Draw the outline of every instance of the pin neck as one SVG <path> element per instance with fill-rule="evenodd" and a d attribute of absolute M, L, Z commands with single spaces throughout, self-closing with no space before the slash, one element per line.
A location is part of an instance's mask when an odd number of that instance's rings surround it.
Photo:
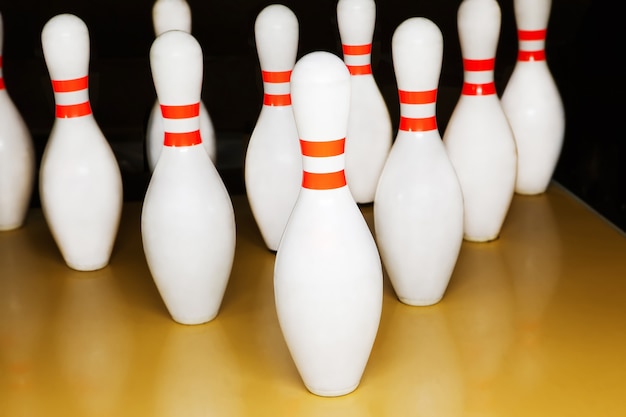
<path fill-rule="evenodd" d="M 68 118 L 84 117 L 92 114 L 92 110 L 90 104 L 88 96 L 88 87 L 89 83 L 88 76 L 65 80 L 51 80 L 56 102 L 55 109 L 55 117 L 63 119 Z"/>
<path fill-rule="evenodd" d="M 264 97 L 263 104 L 266 106 L 291 106 L 290 83 L 291 70 L 286 71 L 278 71 L 274 72 L 266 71 L 262 71 L 262 75 L 264 86 Z"/>
<path fill-rule="evenodd" d="M 303 174 L 302 187 L 307 189 L 316 190 L 327 190 L 340 188 L 346 185 L 346 181 L 343 158 L 345 147 L 345 137 L 337 140 L 325 141 L 318 142 L 314 141 L 308 141 L 300 139 L 300 143 L 303 159 Z"/>
<path fill-rule="evenodd" d="M 197 145 L 202 143 L 199 126 L 200 102 L 187 105 L 160 105 L 161 112 L 164 122 L 164 146 L 171 147 L 187 147 Z"/>
<path fill-rule="evenodd" d="M 351 75 L 355 76 L 372 74 L 371 61 L 371 55 L 372 43 L 360 45 L 351 45 L 343 44 L 342 48 L 346 65 Z"/>
<path fill-rule="evenodd" d="M 519 49 L 517 59 L 519 61 L 526 62 L 543 61 L 546 59 L 545 54 L 545 42 L 547 30 L 545 28 L 540 30 L 518 30 Z"/>
<path fill-rule="evenodd" d="M 493 74 L 495 66 L 495 58 L 489 58 L 487 59 L 463 59 L 463 65 L 466 81 L 464 81 L 461 94 L 469 96 L 480 96 L 495 95 L 496 93 L 495 84 L 493 78 Z M 487 82 L 482 83 L 468 82 L 468 74 L 482 74 L 483 79 Z"/>
<path fill-rule="evenodd" d="M 437 89 L 425 91 L 414 91 L 398 90 L 401 110 L 401 114 L 399 126 L 399 130 L 409 132 L 423 132 L 437 130 L 437 122 L 434 113 L 434 105 L 436 103 Z M 409 117 L 406 115 L 408 108 L 413 107 L 418 108 L 428 106 L 429 104 L 433 109 L 427 112 L 430 113 L 427 117 Z"/>

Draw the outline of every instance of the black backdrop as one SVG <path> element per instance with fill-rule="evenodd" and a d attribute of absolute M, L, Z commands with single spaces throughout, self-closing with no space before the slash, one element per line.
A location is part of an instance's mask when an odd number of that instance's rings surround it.
<path fill-rule="evenodd" d="M 151 18 L 152 0 L 0 0 L 0 10 L 4 21 L 3 70 L 6 87 L 30 129 L 40 158 L 54 119 L 53 95 L 41 48 L 41 30 L 48 19 L 59 13 L 74 13 L 86 22 L 91 35 L 90 96 L 95 117 L 114 150 L 122 169 L 126 201 L 140 201 L 150 178 L 143 152 L 144 131 L 148 113 L 156 97 L 151 78 L 148 54 L 154 35 Z M 564 145 L 554 178 L 622 230 L 626 230 L 626 170 L 625 133 L 619 128 L 623 110 L 622 83 L 617 74 L 624 75 L 622 60 L 623 45 L 617 35 L 623 22 L 618 22 L 617 2 L 584 0 L 553 0 L 546 45 L 547 60 L 564 101 L 567 123 Z M 218 146 L 217 166 L 230 192 L 234 194 L 245 192 L 242 169 L 246 143 L 260 110 L 263 92 L 255 46 L 253 28 L 256 15 L 272 1 L 250 0 L 188 0 L 193 14 L 192 33 L 202 45 L 205 60 L 202 98 L 209 110 L 217 134 Z M 374 75 L 387 102 L 395 129 L 400 115 L 391 57 L 391 38 L 396 26 L 409 17 L 422 16 L 433 20 L 442 30 L 444 37 L 444 58 L 439 90 L 437 115 L 440 132 L 444 131 L 462 85 L 462 65 L 455 18 L 460 0 L 378 0 L 372 62 Z M 342 56 L 336 18 L 336 0 L 301 1 L 280 1 L 293 10 L 300 22 L 299 57 L 314 50 L 326 50 Z M 517 43 L 512 0 L 499 0 L 502 13 L 501 33 L 496 58 L 495 79 L 497 91 L 502 92 L 516 59 Z M 31 204 L 36 207 L 39 203 L 36 187 Z"/>

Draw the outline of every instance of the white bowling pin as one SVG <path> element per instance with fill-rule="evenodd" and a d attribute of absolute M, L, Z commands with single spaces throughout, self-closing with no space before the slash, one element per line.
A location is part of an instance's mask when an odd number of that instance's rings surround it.
<path fill-rule="evenodd" d="M 255 219 L 267 247 L 275 252 L 300 189 L 302 170 L 302 159 L 299 148 L 298 135 L 291 105 L 290 86 L 290 75 L 296 60 L 299 35 L 299 24 L 296 16 L 288 7 L 278 4 L 266 6 L 259 14 L 255 22 L 255 39 L 263 79 L 264 97 L 263 105 L 248 144 L 245 158 L 244 175 L 247 196 Z"/>
<path fill-rule="evenodd" d="M 518 153 L 517 177 L 515 191 L 520 194 L 533 195 L 543 193 L 547 188 L 556 167 L 562 148 L 565 130 L 565 120 L 564 107 L 558 90 L 547 63 L 545 55 L 545 42 L 552 0 L 515 0 L 514 5 L 519 45 L 517 62 L 502 95 L 501 102 L 514 134 Z"/>
<path fill-rule="evenodd" d="M 310 392 L 322 396 L 338 396 L 352 392 L 359 384 L 370 354 L 378 329 L 382 306 L 382 268 L 378 251 L 372 235 L 346 184 L 344 150 L 350 104 L 350 74 L 340 58 L 328 52 L 317 51 L 307 54 L 296 63 L 292 73 L 291 84 L 294 116 L 299 135 L 303 164 L 302 187 L 287 225 L 276 256 L 274 278 L 275 300 L 280 327 L 292 357 L 305 385 Z"/>
<path fill-rule="evenodd" d="M 143 205 L 141 223 L 143 247 L 149 269 L 161 296 L 172 318 L 181 324 L 199 324 L 212 320 L 218 313 L 233 265 L 236 238 L 234 213 L 230 197 L 218 172 L 202 145 L 199 119 L 200 99 L 203 74 L 203 56 L 201 46 L 189 32 L 173 30 L 164 33 L 156 38 L 150 50 L 150 58 L 153 80 L 164 121 L 164 146 L 148 186 Z"/>
<path fill-rule="evenodd" d="M 77 270 L 97 270 L 108 264 L 117 234 L 123 201 L 123 189 L 121 173 L 115 156 L 93 115 L 89 99 L 88 82 L 88 71 L 90 56 L 90 42 L 88 28 L 80 18 L 71 14 L 61 14 L 49 19 L 42 31 L 42 46 L 53 89 L 55 102 L 55 120 L 42 157 L 39 180 L 39 190 L 42 208 L 51 232 L 68 266 Z"/>
<path fill-rule="evenodd" d="M 23 225 L 28 211 L 34 184 L 35 168 L 35 157 L 33 140 L 26 124 L 5 87 L 3 75 L 3 62 L 2 58 L 4 29 L 2 16 L 0 12 L 0 231 L 17 229 Z"/>
<path fill-rule="evenodd" d="M 190 6 L 186 0 L 156 0 L 152 9 L 153 25 L 156 37 L 169 30 L 180 30 L 191 34 L 192 18 Z M 151 110 L 146 127 L 146 156 L 149 170 L 153 172 L 163 146 L 164 130 L 163 119 L 158 101 L 156 100 Z M 200 104 L 200 132 L 203 144 L 213 163 L 217 160 L 216 137 L 213 123 L 207 108 L 201 99 Z"/>
<path fill-rule="evenodd" d="M 382 260 L 397 296 L 403 303 L 411 305 L 430 305 L 438 302 L 443 296 L 455 267 L 463 239 L 463 196 L 455 171 L 449 159 L 437 127 L 436 114 L 436 99 L 443 55 L 443 37 L 439 28 L 431 21 L 421 16 L 407 19 L 396 28 L 392 40 L 392 54 L 400 101 L 400 117 L 399 130 L 380 178 L 374 203 L 375 233 Z"/>
<path fill-rule="evenodd" d="M 372 0 L 339 0 L 337 7 L 338 28 L 342 44 L 343 56 L 344 61 L 350 71 L 352 85 L 350 111 L 345 153 L 346 165 L 345 169 L 348 185 L 357 203 L 373 203 L 379 178 L 392 144 L 393 135 L 389 111 L 372 73 L 371 62 L 371 50 L 376 18 L 376 3 Z"/>
<path fill-rule="evenodd" d="M 496 0 L 464 0 L 459 7 L 457 17 L 460 44 L 463 57 L 464 81 L 461 95 L 452 113 L 443 136 L 443 140 L 461 185 L 464 199 L 464 238 L 470 241 L 482 242 L 497 239 L 513 198 L 516 175 L 517 155 L 513 134 L 496 92 L 494 81 L 495 58 L 501 23 L 501 10 Z"/>

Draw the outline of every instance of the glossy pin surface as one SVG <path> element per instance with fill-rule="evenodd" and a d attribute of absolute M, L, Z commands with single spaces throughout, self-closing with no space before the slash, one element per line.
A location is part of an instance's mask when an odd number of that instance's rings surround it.
<path fill-rule="evenodd" d="M 196 39 L 186 31 L 167 31 L 155 39 L 150 50 L 150 60 L 153 79 L 164 123 L 164 146 L 146 192 L 142 210 L 141 225 L 143 248 L 150 271 L 161 296 L 172 318 L 181 324 L 199 324 L 212 320 L 218 314 L 233 264 L 235 247 L 235 219 L 230 197 L 217 170 L 203 147 L 200 132 L 200 98 L 203 75 L 202 49 Z"/>
<path fill-rule="evenodd" d="M 437 127 L 436 112 L 436 100 L 443 55 L 443 37 L 439 28 L 431 21 L 422 17 L 414 17 L 406 20 L 397 27 L 392 38 L 392 53 L 400 103 L 400 115 L 399 130 L 380 178 L 374 203 L 374 213 L 376 237 L 382 260 L 398 298 L 407 305 L 429 305 L 437 303 L 444 295 L 456 263 L 463 238 L 463 196 L 455 171 L 449 159 Z"/>
<path fill-rule="evenodd" d="M 352 392 L 359 384 L 370 354 L 377 333 L 382 307 L 382 268 L 377 248 L 371 233 L 346 184 L 344 150 L 350 104 L 350 74 L 340 58 L 330 53 L 318 51 L 307 54 L 296 63 L 291 79 L 293 108 L 299 135 L 303 160 L 302 188 L 288 222 L 276 256 L 274 275 L 274 292 L 279 323 L 293 360 L 307 389 L 313 393 L 323 396 L 338 396 Z"/>
<path fill-rule="evenodd" d="M 152 17 L 155 37 L 169 30 L 178 30 L 191 33 L 192 25 L 192 13 L 189 3 L 185 0 L 156 0 L 152 9 Z M 163 120 L 158 100 L 156 100 L 151 110 L 146 128 L 146 156 L 149 170 L 153 171 L 161 152 L 163 146 L 164 132 Z M 216 135 L 212 120 L 205 104 L 201 99 L 200 104 L 200 131 L 203 145 L 214 164 L 217 160 Z"/>
<path fill-rule="evenodd" d="M 337 4 L 337 22 L 342 45 L 343 59 L 351 73 L 351 96 L 350 111 L 346 141 L 346 175 L 349 186 L 356 202 L 365 204 L 373 202 L 379 177 L 391 147 L 393 137 L 391 121 L 388 109 L 374 77 L 371 64 L 373 39 L 376 20 L 376 3 L 372 0 L 340 0 Z"/>
<path fill-rule="evenodd" d="M 42 157 L 39 178 L 39 190 L 42 208 L 53 236 L 67 265 L 74 269 L 86 271 L 100 269 L 108 264 L 117 234 L 123 201 L 123 188 L 120 170 L 115 156 L 93 115 L 89 98 L 88 70 L 90 55 L 90 42 L 88 28 L 80 18 L 71 14 L 60 14 L 50 19 L 44 26 L 41 36 L 44 57 L 52 83 L 55 102 L 55 120 Z"/>
<path fill-rule="evenodd" d="M 470 241 L 483 242 L 497 239 L 505 219 L 514 193 L 517 165 L 517 154 L 514 136 L 497 95 L 494 80 L 495 57 L 500 30 L 501 12 L 496 0 L 464 0 L 458 8 L 457 21 L 464 71 L 464 81 L 461 95 L 452 113 L 443 136 L 443 140 L 461 185 L 464 199 L 464 238 Z"/>
<path fill-rule="evenodd" d="M 245 157 L 244 176 L 246 191 L 254 217 L 266 245 L 271 251 L 276 251 L 300 189 L 302 173 L 302 163 L 296 126 L 291 103 L 290 84 L 291 73 L 296 60 L 299 36 L 299 26 L 297 18 L 291 10 L 284 5 L 274 4 L 264 8 L 258 15 L 255 22 L 255 41 L 262 74 L 264 94 L 262 107 L 248 144 Z"/>
<path fill-rule="evenodd" d="M 510 78 L 503 92 L 501 102 L 515 136 L 518 154 L 517 176 L 515 190 L 519 194 L 535 195 L 545 192 L 554 172 L 562 149 L 565 131 L 565 115 L 563 102 L 547 63 L 545 49 L 548 22 L 552 4 L 551 0 L 514 0 L 514 7 L 518 38 L 518 58 Z"/>
<path fill-rule="evenodd" d="M 0 231 L 17 229 L 22 226 L 26 218 L 33 189 L 35 173 L 35 156 L 33 140 L 30 132 L 22 116 L 10 96 L 5 84 L 3 76 L 3 56 L 4 24 L 2 14 L 0 14 Z"/>

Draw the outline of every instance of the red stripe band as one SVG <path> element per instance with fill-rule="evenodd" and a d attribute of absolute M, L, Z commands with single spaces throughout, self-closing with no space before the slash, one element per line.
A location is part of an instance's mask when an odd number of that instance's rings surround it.
<path fill-rule="evenodd" d="M 160 105 L 161 111 L 163 118 L 170 119 L 183 119 L 195 117 L 199 116 L 200 112 L 200 102 L 188 105 Z"/>
<path fill-rule="evenodd" d="M 291 70 L 287 71 L 273 72 L 266 71 L 262 71 L 262 78 L 263 82 L 272 83 L 283 83 L 290 82 Z"/>
<path fill-rule="evenodd" d="M 371 54 L 372 44 L 370 43 L 371 44 L 357 45 L 342 45 L 342 47 L 344 55 L 362 55 Z"/>
<path fill-rule="evenodd" d="M 347 67 L 351 75 L 363 75 L 372 74 L 371 64 L 366 64 L 368 65 L 363 65 L 355 66 L 347 65 Z"/>
<path fill-rule="evenodd" d="M 491 95 L 496 93 L 495 86 L 494 82 L 483 84 L 475 84 L 465 83 L 463 84 L 462 93 L 464 95 L 473 95 L 480 96 Z"/>
<path fill-rule="evenodd" d="M 399 130 L 412 132 L 422 132 L 436 130 L 437 126 L 436 117 L 432 116 L 427 118 L 412 118 L 400 117 Z"/>
<path fill-rule="evenodd" d="M 530 51 L 524 51 L 520 50 L 519 52 L 518 50 L 518 55 L 517 60 L 520 61 L 542 61 L 546 59 L 544 50 Z"/>
<path fill-rule="evenodd" d="M 547 29 L 540 30 L 518 30 L 518 39 L 521 41 L 536 41 L 545 40 L 547 31 Z"/>
<path fill-rule="evenodd" d="M 300 139 L 301 150 L 303 156 L 314 157 L 331 157 L 340 155 L 344 153 L 345 145 L 345 138 L 336 140 L 316 142 L 314 141 L 307 141 Z"/>
<path fill-rule="evenodd" d="M 91 107 L 89 101 L 83 103 L 71 105 L 56 105 L 56 110 L 55 114 L 56 118 L 70 118 L 86 116 L 92 113 Z"/>
<path fill-rule="evenodd" d="M 88 89 L 88 76 L 84 77 L 75 79 L 67 80 L 52 80 L 52 84 L 53 90 L 56 93 L 73 92 Z"/>
<path fill-rule="evenodd" d="M 437 89 L 427 91 L 409 91 L 399 90 L 399 97 L 400 103 L 405 104 L 430 104 L 435 102 L 437 94 Z"/>
<path fill-rule="evenodd" d="M 267 106 L 287 106 L 291 105 L 291 98 L 290 94 L 276 95 L 268 94 L 264 94 L 263 104 Z"/>
<path fill-rule="evenodd" d="M 4 57 L 0 56 L 0 67 L 4 66 L 3 65 L 3 58 Z"/>
<path fill-rule="evenodd" d="M 191 146 L 201 144 L 201 140 L 200 131 L 196 130 L 197 131 L 180 133 L 165 132 L 164 137 L 164 146 L 176 147 L 180 147 Z"/>
<path fill-rule="evenodd" d="M 463 67 L 465 71 L 489 71 L 494 70 L 495 66 L 495 57 L 490 59 L 477 60 L 463 59 Z"/>
<path fill-rule="evenodd" d="M 313 173 L 305 171 L 303 173 L 302 187 L 307 189 L 324 190 L 340 188 L 346 185 L 345 171 L 341 169 L 341 171 L 329 173 Z"/>
<path fill-rule="evenodd" d="M 0 90 L 5 89 L 5 83 L 3 78 L 1 76 L 0 78 Z"/>

